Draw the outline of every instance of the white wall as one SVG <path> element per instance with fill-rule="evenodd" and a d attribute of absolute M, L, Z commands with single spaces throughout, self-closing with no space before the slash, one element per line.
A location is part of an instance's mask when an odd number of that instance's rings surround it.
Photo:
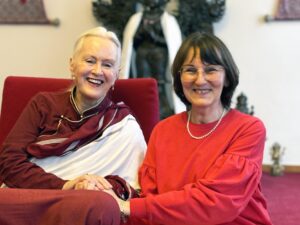
<path fill-rule="evenodd" d="M 278 142 L 286 148 L 282 163 L 288 165 L 300 165 L 300 134 L 299 130 L 300 122 L 300 96 L 298 92 L 300 83 L 299 63 L 300 55 L 300 21 L 280 22 L 264 23 L 261 18 L 267 14 L 272 14 L 277 3 L 277 0 L 254 0 L 250 1 L 232 0 L 228 0 L 226 14 L 222 21 L 215 25 L 215 33 L 220 36 L 231 50 L 234 57 L 240 69 L 240 84 L 236 94 L 239 94 L 242 90 L 248 97 L 248 102 L 255 107 L 255 115 L 261 118 L 265 123 L 267 130 L 267 138 L 265 152 L 264 163 L 270 163 L 270 149 L 274 142 Z"/>
<path fill-rule="evenodd" d="M 263 120 L 267 129 L 267 137 L 264 164 L 270 164 L 270 148 L 274 142 L 278 142 L 286 148 L 282 163 L 288 165 L 300 165 L 300 135 L 298 129 L 300 125 L 300 98 L 295 88 L 300 84 L 299 64 L 300 54 L 300 21 L 264 23 L 261 18 L 267 14 L 272 14 L 278 0 L 227 0 L 226 12 L 224 17 L 219 23 L 215 24 L 215 32 L 227 45 L 231 51 L 240 69 L 240 84 L 237 90 L 235 97 L 242 91 L 247 95 L 249 105 L 255 105 L 255 115 Z M 68 61 L 76 36 L 85 30 L 99 24 L 92 15 L 91 0 L 44 0 L 49 18 L 59 18 L 62 24 L 58 27 L 31 25 L 0 25 L 0 90 L 2 94 L 3 81 L 7 75 L 48 76 L 53 77 L 69 77 L 68 66 Z"/>
<path fill-rule="evenodd" d="M 50 19 L 59 18 L 61 23 L 59 27 L 44 25 L 0 25 L 0 72 L 1 92 L 2 94 L 3 81 L 7 75 L 45 76 L 54 77 L 69 77 L 68 63 L 72 50 L 73 44 L 77 36 L 84 31 L 100 24 L 93 18 L 91 1 L 83 0 L 44 0 L 46 11 Z"/>

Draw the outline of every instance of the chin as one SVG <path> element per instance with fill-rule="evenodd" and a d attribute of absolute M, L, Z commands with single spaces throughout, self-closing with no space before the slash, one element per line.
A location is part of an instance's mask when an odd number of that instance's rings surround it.
<path fill-rule="evenodd" d="M 191 102 L 192 106 L 197 107 L 210 107 L 208 106 L 212 105 L 212 103 L 207 101 L 193 101 Z"/>

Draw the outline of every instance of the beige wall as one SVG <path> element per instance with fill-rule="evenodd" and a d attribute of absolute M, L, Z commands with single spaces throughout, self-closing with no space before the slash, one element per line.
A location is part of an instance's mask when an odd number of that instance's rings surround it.
<path fill-rule="evenodd" d="M 83 0 L 45 0 L 45 8 L 49 18 L 59 18 L 61 23 L 59 27 L 44 25 L 0 25 L 0 65 L 1 85 L 6 75 L 46 76 L 54 77 L 69 77 L 68 66 L 68 62 L 71 54 L 74 41 L 77 36 L 84 31 L 89 28 L 99 25 L 92 14 L 91 5 L 91 1 Z M 2 92 L 2 84 L 1 89 Z"/>
<path fill-rule="evenodd" d="M 255 114 L 263 120 L 267 129 L 267 136 L 264 163 L 270 163 L 269 149 L 274 142 L 278 142 L 286 148 L 283 163 L 289 165 L 300 165 L 300 136 L 299 132 L 300 120 L 300 99 L 298 91 L 300 82 L 299 66 L 300 52 L 300 21 L 265 23 L 260 18 L 266 14 L 271 14 L 278 0 L 227 0 L 226 14 L 220 23 L 215 24 L 215 33 L 222 38 L 230 49 L 240 69 L 240 85 L 235 95 L 243 91 L 248 97 L 249 104 L 255 106 Z M 2 93 L 3 81 L 7 75 L 45 76 L 54 77 L 69 77 L 68 66 L 68 61 L 75 37 L 83 31 L 99 24 L 92 15 L 91 0 L 44 0 L 49 18 L 58 18 L 62 21 L 60 27 L 27 25 L 15 26 L 0 25 L 0 89 Z"/>

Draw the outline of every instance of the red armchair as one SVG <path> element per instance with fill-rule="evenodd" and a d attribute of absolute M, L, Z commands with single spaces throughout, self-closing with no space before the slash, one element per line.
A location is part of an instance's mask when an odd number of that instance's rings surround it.
<path fill-rule="evenodd" d="M 48 78 L 26 77 L 14 76 L 8 76 L 5 81 L 3 90 L 1 114 L 0 119 L 0 145 L 2 143 L 30 98 L 38 92 L 43 91 L 54 91 L 68 88 L 72 83 L 71 79 Z M 115 102 L 122 101 L 130 107 L 139 122 L 147 142 L 154 126 L 159 120 L 159 106 L 156 80 L 149 78 L 140 78 L 134 79 L 118 80 L 115 85 L 115 89 L 112 93 L 112 97 Z"/>
<path fill-rule="evenodd" d="M 83 212 L 81 219 L 86 220 L 84 212 L 88 207 L 93 207 L 93 211 L 96 216 L 89 216 L 90 219 L 97 219 L 101 213 L 97 213 L 98 205 L 102 206 L 102 201 L 108 196 L 102 196 L 100 192 L 78 191 L 73 192 L 58 190 L 42 190 L 26 189 L 0 188 L 0 224 L 8 224 L 12 225 L 23 224 L 44 224 L 46 219 L 48 224 L 57 224 L 56 220 L 57 214 L 61 212 L 61 205 L 69 204 L 73 209 L 63 211 L 66 218 L 73 219 L 73 221 L 66 224 L 83 224 L 78 218 L 78 212 L 72 210 L 76 209 L 79 212 Z M 21 77 L 11 76 L 6 78 L 3 89 L 2 104 L 0 119 L 0 145 L 1 145 L 25 106 L 31 97 L 40 91 L 54 91 L 68 88 L 72 83 L 70 79 L 47 78 Z M 112 97 L 115 102 L 122 101 L 130 107 L 138 121 L 139 122 L 147 142 L 154 126 L 159 120 L 159 105 L 156 80 L 149 78 L 139 78 L 135 79 L 118 80 L 112 93 Z M 93 205 L 89 205 L 85 206 L 82 202 L 86 201 L 86 198 L 90 198 Z M 110 214 L 117 222 L 119 215 L 115 209 L 114 214 Z M 23 216 L 20 216 L 24 205 L 28 209 Z M 65 196 L 65 202 L 60 203 L 61 196 Z M 111 213 L 110 208 L 106 206 L 104 207 Z M 80 204 L 74 204 L 73 198 Z M 105 202 L 111 202 L 110 198 Z M 96 200 L 101 197 L 101 201 Z M 46 200 L 50 198 L 51 202 Z"/>

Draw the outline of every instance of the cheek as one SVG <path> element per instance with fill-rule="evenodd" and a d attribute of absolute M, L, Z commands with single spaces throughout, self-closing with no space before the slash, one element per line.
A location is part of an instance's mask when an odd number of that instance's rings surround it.
<path fill-rule="evenodd" d="M 183 94 L 186 96 L 187 99 L 191 90 L 191 86 L 190 82 L 185 82 L 181 81 Z"/>
<path fill-rule="evenodd" d="M 114 84 L 115 82 L 118 78 L 118 74 L 116 72 L 112 72 L 114 73 L 107 75 L 107 79 L 110 81 L 108 82 Z"/>
<path fill-rule="evenodd" d="M 183 90 L 184 90 L 191 87 L 192 86 L 192 82 L 191 82 L 181 79 L 181 83 Z"/>
<path fill-rule="evenodd" d="M 222 79 L 222 84 L 224 88 L 224 86 L 227 87 L 228 86 L 228 82 L 225 72 L 223 72 L 222 77 L 221 81 Z"/>

